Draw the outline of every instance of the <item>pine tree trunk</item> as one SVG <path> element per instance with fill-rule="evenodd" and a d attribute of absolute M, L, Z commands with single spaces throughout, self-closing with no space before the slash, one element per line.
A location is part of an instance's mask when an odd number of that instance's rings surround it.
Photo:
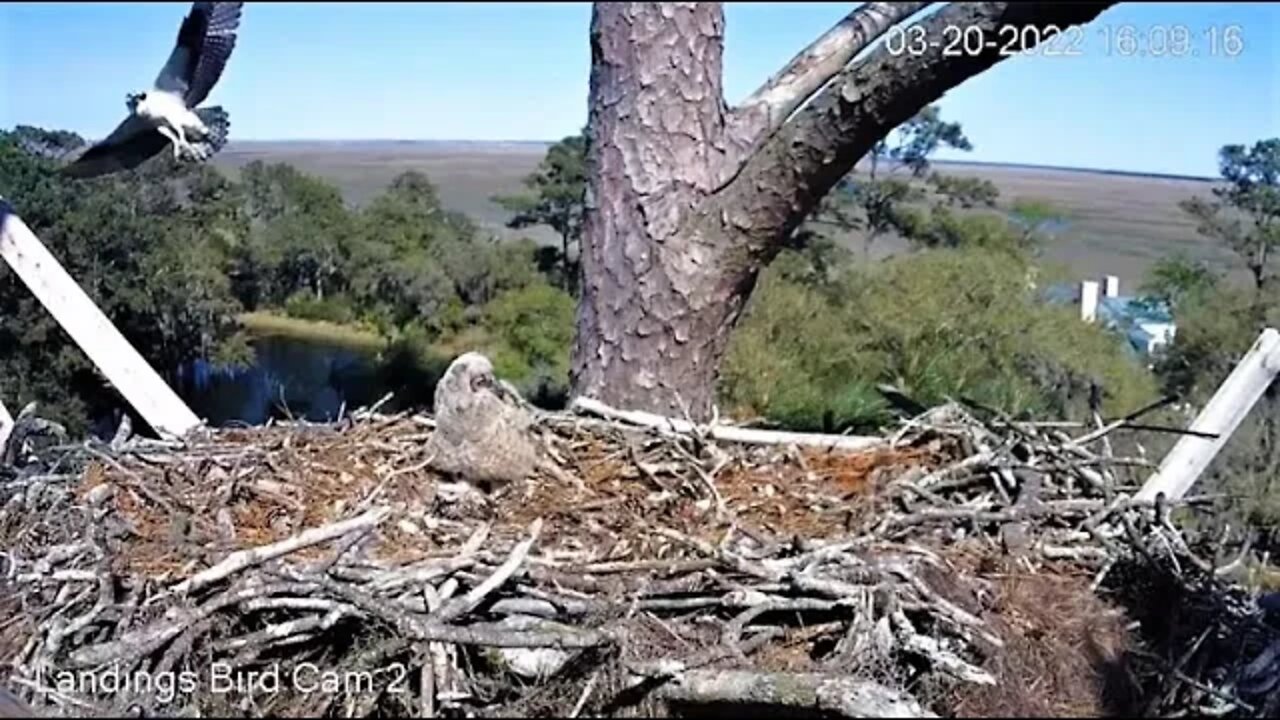
<path fill-rule="evenodd" d="M 572 395 L 594 398 L 614 406 L 702 420 L 710 417 L 719 367 L 733 330 L 760 272 L 832 186 L 893 129 L 948 90 L 1005 58 L 996 48 L 957 57 L 942 53 L 944 28 L 980 26 L 995 40 L 1004 26 L 1062 26 L 1089 21 L 1112 3 L 1020 3 L 952 3 L 920 23 L 937 43 L 922 53 L 892 55 L 882 46 L 854 63 L 855 54 L 928 3 L 865 3 L 811 45 L 736 109 L 728 109 L 722 95 L 723 10 L 719 3 L 596 3 L 592 15 L 586 213 L 580 252 L 582 287 L 572 359 Z"/>
<path fill-rule="evenodd" d="M 721 86 L 723 14 L 715 3 L 599 3 L 593 12 L 589 172 L 590 181 L 581 257 L 584 281 L 579 311 L 573 382 L 579 393 L 621 406 L 705 417 L 709 411 L 717 364 L 745 294 L 746 273 L 726 266 L 719 238 L 706 238 L 690 228 L 715 180 L 714 172 L 723 153 L 725 108 Z"/>

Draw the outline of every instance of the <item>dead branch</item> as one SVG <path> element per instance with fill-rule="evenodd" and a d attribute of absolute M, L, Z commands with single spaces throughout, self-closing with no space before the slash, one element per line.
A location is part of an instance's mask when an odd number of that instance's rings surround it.
<path fill-rule="evenodd" d="M 885 444 L 884 438 L 880 438 L 771 431 L 720 425 L 698 426 L 688 421 L 665 417 L 647 412 L 616 410 L 590 398 L 576 398 L 572 405 L 573 411 L 591 413 L 609 419 L 671 433 L 699 437 L 706 437 L 729 442 L 770 445 L 799 445 L 825 449 L 858 450 L 873 448 Z"/>
<path fill-rule="evenodd" d="M 872 682 L 852 678 L 812 673 L 765 673 L 761 672 L 705 669 L 684 671 L 660 687 L 656 694 L 670 702 L 701 704 L 724 704 L 817 710 L 851 718 L 874 717 L 899 717 L 924 718 L 937 716 L 923 709 L 918 702 L 901 693 Z"/>
<path fill-rule="evenodd" d="M 246 568 L 278 558 L 303 548 L 334 540 L 349 534 L 377 526 L 390 512 L 388 508 L 377 508 L 352 519 L 309 530 L 289 539 L 258 548 L 234 553 L 218 564 L 176 585 L 172 591 L 177 594 L 187 594 L 222 580 Z"/>

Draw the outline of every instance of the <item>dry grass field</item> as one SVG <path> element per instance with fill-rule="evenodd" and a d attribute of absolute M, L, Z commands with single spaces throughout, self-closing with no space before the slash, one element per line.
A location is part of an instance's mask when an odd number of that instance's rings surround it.
<path fill-rule="evenodd" d="M 1120 275 L 1123 292 L 1134 288 L 1152 262 L 1178 249 L 1240 274 L 1234 257 L 1201 238 L 1177 202 L 1197 194 L 1208 195 L 1211 184 L 1202 180 L 1032 167 L 938 162 L 937 169 L 953 174 L 988 178 L 1000 188 L 1002 206 L 1019 197 L 1045 198 L 1070 213 L 1070 224 L 1046 247 L 1045 258 L 1065 263 L 1076 276 Z M 250 161 L 287 162 L 336 184 L 350 203 L 362 204 L 384 188 L 399 173 L 413 168 L 426 173 L 437 185 L 445 206 L 467 213 L 491 231 L 507 238 L 518 234 L 503 227 L 507 214 L 488 198 L 521 190 L 521 178 L 533 170 L 547 146 L 538 142 L 368 141 L 299 142 L 245 142 L 231 143 L 214 161 L 232 172 Z M 553 239 L 549 230 L 538 228 L 518 232 L 545 242 Z M 880 242 L 876 255 L 901 249 L 901 245 L 889 240 Z M 850 237 L 850 242 L 861 248 L 860 241 Z"/>
<path fill-rule="evenodd" d="M 488 199 L 494 195 L 517 193 L 523 189 L 521 180 L 533 170 L 546 151 L 546 143 L 346 141 L 324 142 L 299 141 L 295 142 L 249 142 L 231 143 L 214 159 L 214 163 L 232 172 L 253 161 L 284 162 L 334 183 L 350 203 L 361 205 L 383 190 L 399 173 L 415 169 L 425 173 L 438 186 L 441 199 L 446 207 L 465 213 L 492 231 L 506 236 L 512 234 L 503 225 L 509 214 Z M 550 239 L 549 231 L 540 228 L 520 231 L 521 235 Z"/>

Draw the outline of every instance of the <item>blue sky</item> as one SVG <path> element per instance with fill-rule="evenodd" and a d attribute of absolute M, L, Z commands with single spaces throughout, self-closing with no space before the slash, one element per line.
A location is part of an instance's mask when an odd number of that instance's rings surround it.
<path fill-rule="evenodd" d="M 233 139 L 556 139 L 576 131 L 586 119 L 589 3 L 250 3 L 246 7 L 238 48 L 210 101 L 224 104 L 231 113 Z M 1180 174 L 1215 175 L 1218 147 L 1280 135 L 1280 3 L 1130 3 L 1111 8 L 1087 28 L 1081 57 L 1013 57 L 948 93 L 941 102 L 944 117 L 962 122 L 976 149 L 971 153 L 944 153 L 941 157 Z M 106 134 L 124 115 L 124 93 L 148 86 L 169 51 L 187 3 L 6 3 L 0 4 L 0 128 L 21 123 L 74 130 L 92 139 Z M 725 83 L 729 103 L 739 100 L 856 4 L 822 3 L 727 3 Z M 1199 57 L 1108 57 L 1101 33 L 1127 24 L 1142 33 L 1179 24 L 1189 29 Z M 1221 55 L 1223 31 L 1230 25 L 1240 25 L 1244 51 L 1232 59 Z M 1209 32 L 1217 31 L 1220 55 L 1210 58 Z"/>

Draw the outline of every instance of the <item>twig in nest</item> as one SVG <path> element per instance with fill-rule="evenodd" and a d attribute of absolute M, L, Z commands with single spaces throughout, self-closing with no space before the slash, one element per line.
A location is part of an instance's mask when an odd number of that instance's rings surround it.
<path fill-rule="evenodd" d="M 486 596 L 504 584 L 520 567 L 524 562 L 542 530 L 543 522 L 541 518 L 536 518 L 529 527 L 529 537 L 515 546 L 506 561 L 494 571 L 492 575 L 466 595 L 445 605 L 438 613 L 433 613 L 428 619 L 441 623 L 448 622 L 470 612 L 482 602 Z"/>
<path fill-rule="evenodd" d="M 217 651 L 235 650 L 256 645 L 269 645 L 296 635 L 328 630 L 343 617 L 356 614 L 355 608 L 350 606 L 337 605 L 322 616 L 309 616 L 268 626 L 262 630 L 244 636 L 222 640 L 214 643 L 213 648 Z"/>
<path fill-rule="evenodd" d="M 26 686 L 38 693 L 53 699 L 58 703 L 71 705 L 88 711 L 93 714 L 101 714 L 101 709 L 94 705 L 33 681 L 20 677 L 12 677 L 11 682 Z"/>
<path fill-rule="evenodd" d="M 305 593 L 308 588 L 304 583 L 282 583 L 266 584 L 252 580 L 242 582 L 195 609 L 171 608 L 163 618 L 144 627 L 126 633 L 111 641 L 83 647 L 71 653 L 70 664 L 79 667 L 99 665 L 112 661 L 120 662 L 145 656 L 175 637 L 192 625 L 204 620 L 223 608 L 257 597 L 264 597 L 277 592 Z"/>
<path fill-rule="evenodd" d="M 421 687 L 420 718 L 434 718 L 436 713 L 435 704 L 435 675 L 431 660 L 427 657 L 419 671 Z"/>
<path fill-rule="evenodd" d="M 585 686 L 579 698 L 568 716 L 570 718 L 576 718 L 584 707 L 591 694 L 598 679 L 601 671 L 598 668 L 591 676 Z"/>
<path fill-rule="evenodd" d="M 1005 645 L 1002 640 L 993 634 L 982 629 L 985 625 L 981 619 L 966 611 L 942 596 L 931 588 L 921 579 L 900 563 L 893 563 L 885 566 L 890 570 L 904 579 L 922 596 L 936 606 L 941 616 L 945 616 L 958 626 L 972 628 L 984 641 L 997 648 L 1001 648 Z"/>
<path fill-rule="evenodd" d="M 1103 437 L 1118 429 L 1127 425 L 1132 421 L 1177 401 L 1177 396 L 1166 396 L 1143 407 L 1125 416 L 1110 422 L 1097 429 L 1079 437 L 1071 440 L 1067 443 L 1065 447 L 1078 447 Z"/>
<path fill-rule="evenodd" d="M 727 647 L 713 646 L 685 660 L 666 659 L 662 660 L 638 662 L 627 662 L 626 669 L 633 674 L 652 679 L 667 679 L 682 673 L 716 663 L 737 654 Z M 782 628 L 765 628 L 748 640 L 741 642 L 738 647 L 741 654 L 747 655 L 762 647 L 770 641 L 783 634 Z M 676 637 L 682 642 L 687 642 L 682 638 Z"/>
<path fill-rule="evenodd" d="M 273 544 L 235 552 L 216 565 L 197 574 L 173 587 L 171 592 L 178 595 L 191 593 L 254 565 L 260 564 L 307 547 L 319 544 L 376 526 L 390 514 L 390 509 L 384 507 L 372 510 L 354 518 L 305 531 L 295 536 Z"/>
<path fill-rule="evenodd" d="M 430 641 L 503 648 L 537 648 L 578 649 L 601 646 L 613 642 L 612 632 L 597 630 L 549 630 L 515 631 L 498 625 L 478 624 L 461 627 L 426 622 L 367 594 L 325 578 L 319 581 L 327 590 L 342 597 L 366 613 L 387 623 L 408 639 L 419 641 Z"/>
<path fill-rule="evenodd" d="M 988 450 L 976 454 L 935 471 L 920 479 L 915 485 L 920 488 L 927 488 L 961 471 L 990 464 L 997 458 L 996 452 Z"/>
<path fill-rule="evenodd" d="M 968 663 L 952 652 L 942 647 L 938 640 L 918 633 L 902 611 L 897 610 L 889 614 L 896 635 L 904 648 L 925 658 L 937 669 L 960 680 L 982 685 L 993 686 L 997 684 L 995 678 L 989 673 Z"/>
<path fill-rule="evenodd" d="M 726 505 L 715 483 L 715 476 L 728 462 L 722 459 L 710 473 L 703 469 L 700 461 L 687 450 L 678 444 L 674 444 L 675 450 L 686 459 L 689 465 L 704 485 L 715 504 L 717 517 L 723 517 L 726 513 Z"/>

